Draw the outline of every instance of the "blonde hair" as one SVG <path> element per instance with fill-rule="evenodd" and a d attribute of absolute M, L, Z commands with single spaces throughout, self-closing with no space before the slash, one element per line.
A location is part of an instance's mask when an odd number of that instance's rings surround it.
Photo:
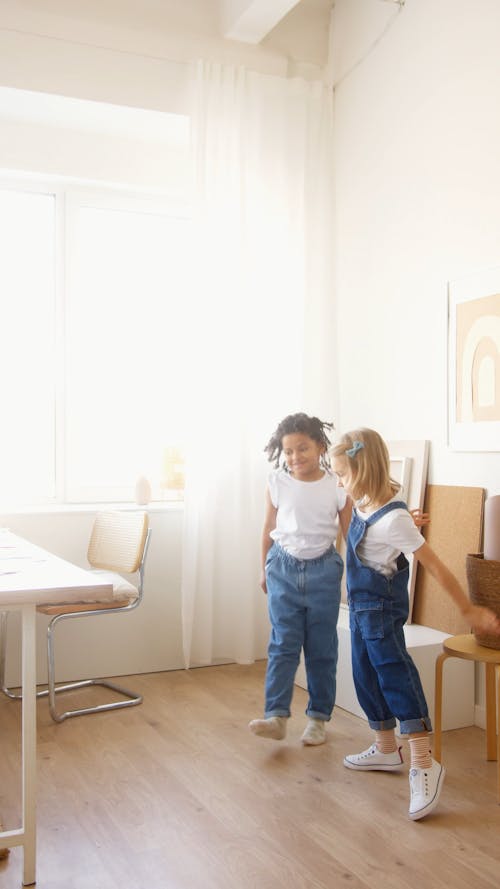
<path fill-rule="evenodd" d="M 352 495 L 355 500 L 363 499 L 366 505 L 375 504 L 381 504 L 387 500 L 387 495 L 394 496 L 400 488 L 399 484 L 390 477 L 390 461 L 388 449 L 382 437 L 374 430 L 367 428 L 362 428 L 343 434 L 331 450 L 331 457 L 345 456 L 349 463 L 349 467 L 352 477 Z"/>

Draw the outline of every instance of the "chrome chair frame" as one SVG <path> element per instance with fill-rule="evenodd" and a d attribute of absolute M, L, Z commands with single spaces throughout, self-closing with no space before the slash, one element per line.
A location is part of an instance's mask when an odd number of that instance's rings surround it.
<path fill-rule="evenodd" d="M 56 686 L 55 679 L 55 657 L 54 632 L 57 625 L 62 620 L 96 615 L 125 613 L 136 609 L 142 601 L 143 595 L 145 563 L 152 531 L 148 528 L 140 563 L 137 569 L 138 579 L 137 587 L 138 595 L 133 601 L 124 606 L 65 612 L 55 615 L 50 621 L 47 628 L 47 651 L 48 683 L 46 688 L 36 692 L 37 698 L 47 697 L 51 717 L 56 722 L 62 722 L 67 718 L 110 710 L 135 706 L 142 703 L 143 696 L 106 679 L 91 679 L 75 681 Z M 69 691 L 91 686 L 100 686 L 108 688 L 124 696 L 125 700 L 114 701 L 89 707 L 70 709 L 63 712 L 57 712 L 56 703 L 56 694 Z M 7 628 L 9 612 L 0 612 L 0 691 L 10 699 L 21 700 L 23 696 L 7 687 L 5 678 L 7 645 Z"/>

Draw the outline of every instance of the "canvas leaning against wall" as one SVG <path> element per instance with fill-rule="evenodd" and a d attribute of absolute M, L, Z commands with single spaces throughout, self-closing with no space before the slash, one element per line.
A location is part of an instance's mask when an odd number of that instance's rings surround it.
<path fill-rule="evenodd" d="M 473 277 L 449 283 L 448 291 L 449 327 L 448 371 L 449 425 L 449 446 L 456 451 L 500 451 L 500 267 L 483 271 Z"/>

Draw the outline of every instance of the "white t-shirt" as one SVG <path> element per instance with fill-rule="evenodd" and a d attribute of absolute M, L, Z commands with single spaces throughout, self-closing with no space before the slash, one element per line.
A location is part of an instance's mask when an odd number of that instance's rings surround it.
<path fill-rule="evenodd" d="M 346 494 L 337 484 L 335 477 L 327 472 L 317 481 L 304 481 L 296 479 L 283 469 L 278 469 L 271 473 L 268 480 L 269 491 L 273 506 L 277 508 L 276 527 L 270 534 L 271 538 L 294 557 L 301 559 L 310 559 L 319 557 L 335 542 L 338 531 L 338 511 L 342 509 L 346 502 Z"/>
<path fill-rule="evenodd" d="M 391 577 L 397 570 L 397 559 L 402 551 L 405 555 L 412 553 L 425 543 L 425 539 L 415 525 L 412 517 L 406 509 L 398 508 L 387 513 L 372 525 L 367 528 L 365 534 L 356 551 L 360 561 L 387 577 Z M 360 511 L 359 506 L 355 509 L 356 515 L 365 522 L 379 508 L 364 512 Z M 389 502 L 401 501 L 401 497 L 396 495 Z"/>

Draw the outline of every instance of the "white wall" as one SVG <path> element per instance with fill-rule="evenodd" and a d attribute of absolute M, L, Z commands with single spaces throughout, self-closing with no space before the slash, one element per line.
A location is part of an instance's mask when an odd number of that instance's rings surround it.
<path fill-rule="evenodd" d="M 336 147 L 337 279 L 338 363 L 340 386 L 340 427 L 345 430 L 360 425 L 374 426 L 387 438 L 430 439 L 430 481 L 437 484 L 481 486 L 491 495 L 500 493 L 500 453 L 455 453 L 447 447 L 447 281 L 463 278 L 490 266 L 500 266 L 500 75 L 500 2 L 494 0 L 409 0 L 398 14 L 398 6 L 369 0 L 336 0 L 332 43 L 335 90 Z M 476 723 L 485 726 L 483 670 L 476 677 Z M 393 24 L 378 41 L 393 17 Z"/>
<path fill-rule="evenodd" d="M 341 428 L 371 425 L 387 438 L 430 439 L 430 482 L 486 487 L 488 494 L 500 493 L 500 453 L 454 453 L 447 447 L 447 282 L 490 266 L 500 266 L 500 53 L 500 3 L 496 0 L 408 0 L 398 15 L 398 5 L 369 0 L 336 0 L 334 18 L 333 57 L 335 73 L 336 156 L 338 354 Z M 394 14 L 394 23 L 378 43 L 374 44 Z"/>

